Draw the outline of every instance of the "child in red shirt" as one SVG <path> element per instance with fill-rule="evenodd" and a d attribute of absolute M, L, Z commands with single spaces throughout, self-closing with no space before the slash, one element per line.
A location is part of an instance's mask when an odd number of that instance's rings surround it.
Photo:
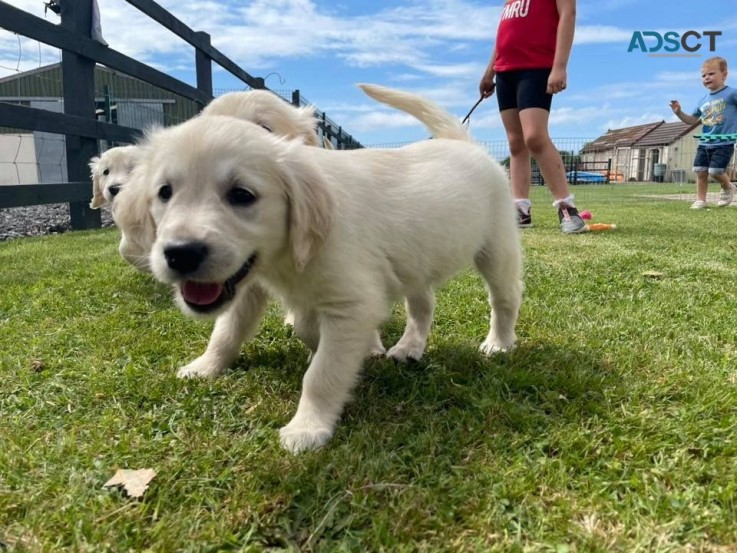
<path fill-rule="evenodd" d="M 487 68 L 480 82 L 480 92 L 483 97 L 490 97 L 496 89 L 500 112 L 510 146 L 510 172 L 512 188 L 517 206 L 519 227 L 532 227 L 529 195 L 531 180 L 531 155 L 535 159 L 554 199 L 553 205 L 558 208 L 561 230 L 565 233 L 586 232 L 585 222 L 579 216 L 570 193 L 562 160 L 548 133 L 548 124 L 552 95 L 567 89 L 567 66 L 574 36 L 576 11 L 575 0 L 506 0 L 497 33 L 496 44 Z"/>

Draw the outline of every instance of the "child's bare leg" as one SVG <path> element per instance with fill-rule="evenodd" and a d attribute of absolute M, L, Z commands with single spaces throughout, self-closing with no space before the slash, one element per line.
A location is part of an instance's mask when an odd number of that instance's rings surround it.
<path fill-rule="evenodd" d="M 531 172 L 530 153 L 525 144 L 523 131 L 519 116 L 520 112 L 516 109 L 507 109 L 500 112 L 501 117 L 508 139 L 510 150 L 510 176 L 512 192 L 515 199 L 528 199 L 529 195 L 531 180 Z"/>
<path fill-rule="evenodd" d="M 726 190 L 730 189 L 732 185 L 729 177 L 726 172 L 712 175 L 712 177 L 720 183 L 722 189 Z"/>
<path fill-rule="evenodd" d="M 704 171 L 696 172 L 697 176 L 697 191 L 696 195 L 698 200 L 705 202 L 708 190 L 708 172 Z"/>
<path fill-rule="evenodd" d="M 550 138 L 548 131 L 549 112 L 541 108 L 528 108 L 519 112 L 519 117 L 523 131 L 525 145 L 527 149 L 537 162 L 541 172 L 550 191 L 555 200 L 562 200 L 569 197 L 570 193 L 565 170 L 560 154 Z"/>

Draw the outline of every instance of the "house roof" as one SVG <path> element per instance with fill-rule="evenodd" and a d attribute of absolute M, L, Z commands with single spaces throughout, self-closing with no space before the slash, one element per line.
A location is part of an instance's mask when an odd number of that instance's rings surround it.
<path fill-rule="evenodd" d="M 61 62 L 56 62 L 51 64 L 34 68 L 29 70 L 13 74 L 0 78 L 0 93 L 7 89 L 8 84 L 15 86 L 16 81 L 38 82 L 40 86 L 45 86 L 45 93 L 38 96 L 49 96 L 47 95 L 61 96 L 55 88 L 61 89 L 62 78 L 61 76 L 62 66 Z M 106 83 L 113 79 L 119 80 L 126 83 L 131 86 L 129 83 L 135 83 L 140 87 L 144 87 L 154 90 L 163 90 L 158 87 L 122 72 L 110 68 L 101 64 L 96 64 L 94 69 L 96 76 L 103 75 L 108 76 Z M 28 96 L 27 90 L 23 95 Z M 42 77 L 42 79 L 34 79 L 38 77 Z M 0 96 L 5 96 L 4 92 Z"/>
<path fill-rule="evenodd" d="M 677 122 L 665 123 L 657 127 L 636 142 L 635 147 L 643 147 L 665 145 L 671 144 L 691 132 L 700 125 L 701 122 L 691 125 L 678 121 Z"/>
<path fill-rule="evenodd" d="M 603 135 L 588 144 L 582 149 L 582 153 L 612 149 L 618 147 L 630 147 L 642 139 L 652 131 L 660 126 L 665 124 L 663 120 L 658 122 L 616 129 L 610 129 Z"/>

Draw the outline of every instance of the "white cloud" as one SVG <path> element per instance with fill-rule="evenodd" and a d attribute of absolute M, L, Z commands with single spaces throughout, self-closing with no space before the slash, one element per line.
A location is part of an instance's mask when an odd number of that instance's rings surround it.
<path fill-rule="evenodd" d="M 577 108 L 567 107 L 553 108 L 550 115 L 550 126 L 575 125 L 581 124 L 588 125 L 592 121 L 606 117 L 611 111 L 611 105 L 605 104 L 600 106 Z"/>
<path fill-rule="evenodd" d="M 490 50 L 500 8 L 462 0 L 435 0 L 429 3 L 410 1 L 395 7 L 349 17 L 310 0 L 255 0 L 246 4 L 235 1 L 161 0 L 160 4 L 191 28 L 208 32 L 214 45 L 247 70 L 273 68 L 284 58 L 296 59 L 323 54 L 336 56 L 349 66 L 366 67 L 393 65 L 406 67 L 427 75 L 456 74 L 470 71 L 468 65 L 436 67 L 434 49 L 442 48 L 443 52 L 467 50 L 467 41 L 481 41 Z M 175 60 L 192 60 L 192 48 L 131 6 L 119 0 L 99 0 L 103 34 L 110 46 L 132 57 L 147 62 L 156 61 L 163 56 Z M 16 0 L 13 5 L 43 18 L 43 3 L 39 0 Z M 59 17 L 49 12 L 46 19 L 58 23 Z M 7 38 L 0 37 L 0 44 L 7 42 Z"/>
<path fill-rule="evenodd" d="M 632 31 L 623 29 L 617 27 L 600 25 L 577 25 L 575 32 L 574 44 L 616 43 L 628 44 L 632 36 Z"/>
<path fill-rule="evenodd" d="M 378 111 L 372 111 L 350 119 L 350 128 L 357 132 L 370 132 L 379 129 L 390 129 L 418 127 L 422 125 L 413 117 L 400 112 Z"/>
<path fill-rule="evenodd" d="M 307 0 L 158 0 L 159 4 L 191 28 L 210 33 L 212 44 L 253 76 L 279 72 L 293 88 L 300 88 L 308 98 L 320 98 L 318 106 L 352 133 L 372 132 L 378 137 L 383 129 L 415 129 L 418 136 L 425 134 L 420 124 L 410 117 L 373 103 L 351 88 L 353 78 L 409 89 L 430 98 L 462 118 L 478 97 L 478 82 L 491 50 L 503 0 L 401 0 L 376 3 L 345 0 L 338 2 Z M 686 106 L 703 94 L 698 72 L 699 61 L 657 60 L 625 55 L 633 29 L 647 21 L 668 25 L 670 20 L 652 18 L 657 7 L 644 8 L 640 0 L 579 0 L 574 53 L 569 71 L 576 85 L 554 102 L 551 118 L 551 133 L 597 134 L 610 127 L 663 120 L 672 116 L 666 104 L 671 97 L 679 97 Z M 122 0 L 99 0 L 103 33 L 112 48 L 163 70 L 193 79 L 193 48 Z M 0 28 L 0 77 L 59 61 L 60 51 L 20 38 Z M 719 51 L 729 46 L 727 31 L 737 27 L 737 18 L 704 14 L 720 23 L 710 26 L 700 18 L 703 11 L 684 0 L 673 0 L 673 11 L 683 12 L 681 21 L 725 31 Z M 503 136 L 495 97 L 483 103 L 472 116 L 472 128 L 482 138 Z M 10 0 L 12 5 L 43 18 L 43 0 Z M 233 80 L 215 67 L 216 88 L 231 85 L 216 83 Z M 49 11 L 45 19 L 57 24 L 59 17 Z"/>
<path fill-rule="evenodd" d="M 11 75 L 21 72 L 28 71 L 46 65 L 60 61 L 61 52 L 57 49 L 29 39 L 0 30 L 0 77 Z"/>
<path fill-rule="evenodd" d="M 666 118 L 663 113 L 643 113 L 635 116 L 627 116 L 617 119 L 611 119 L 606 122 L 606 128 L 611 129 L 617 129 L 662 121 Z"/>
<path fill-rule="evenodd" d="M 476 64 L 466 63 L 465 64 L 445 65 L 434 65 L 418 64 L 413 67 L 419 71 L 435 77 L 450 78 L 458 78 L 479 77 L 485 68 Z"/>
<path fill-rule="evenodd" d="M 692 71 L 682 71 L 678 72 L 674 71 L 662 71 L 655 74 L 654 78 L 655 82 L 663 84 L 686 83 L 691 84 L 699 80 L 699 73 L 697 67 Z"/>

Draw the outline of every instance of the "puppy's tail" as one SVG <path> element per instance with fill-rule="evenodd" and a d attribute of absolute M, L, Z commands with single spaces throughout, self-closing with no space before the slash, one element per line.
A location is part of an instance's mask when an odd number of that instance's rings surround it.
<path fill-rule="evenodd" d="M 358 86 L 369 96 L 380 102 L 384 103 L 413 116 L 425 125 L 434 138 L 438 138 L 469 141 L 473 139 L 457 118 L 436 104 L 418 95 L 407 92 L 371 84 L 359 84 Z"/>

